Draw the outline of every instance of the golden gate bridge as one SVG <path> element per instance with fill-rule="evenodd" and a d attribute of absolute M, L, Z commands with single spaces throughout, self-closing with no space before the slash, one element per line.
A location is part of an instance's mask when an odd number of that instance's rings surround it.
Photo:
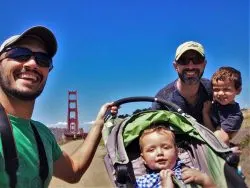
<path fill-rule="evenodd" d="M 64 132 L 65 137 L 68 139 L 78 139 L 85 138 L 87 135 L 88 134 L 84 132 L 83 128 L 80 128 L 79 126 L 78 113 L 77 96 L 77 91 L 68 91 L 68 106 L 67 123 L 67 127 Z"/>

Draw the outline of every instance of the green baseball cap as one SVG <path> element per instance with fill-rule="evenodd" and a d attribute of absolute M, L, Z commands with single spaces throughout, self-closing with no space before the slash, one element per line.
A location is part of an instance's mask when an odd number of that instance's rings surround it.
<path fill-rule="evenodd" d="M 43 41 L 47 50 L 48 54 L 52 57 L 56 54 L 57 48 L 57 42 L 55 37 L 51 30 L 43 26 L 35 26 L 28 29 L 21 34 L 12 36 L 5 40 L 0 47 L 0 53 L 5 49 L 13 45 L 17 42 L 21 40 L 23 38 L 29 36 L 33 36 L 37 37 Z"/>
<path fill-rule="evenodd" d="M 203 47 L 200 43 L 192 41 L 188 41 L 188 42 L 183 43 L 179 46 L 178 47 L 176 51 L 175 58 L 176 61 L 180 58 L 182 54 L 189 50 L 192 50 L 196 51 L 204 57 L 205 57 L 205 52 Z"/>

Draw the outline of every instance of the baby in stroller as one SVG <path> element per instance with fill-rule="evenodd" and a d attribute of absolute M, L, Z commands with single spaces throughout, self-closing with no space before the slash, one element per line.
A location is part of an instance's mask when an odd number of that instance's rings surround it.
<path fill-rule="evenodd" d="M 242 176 L 238 175 L 235 166 L 231 161 L 232 151 L 229 147 L 218 140 L 211 130 L 200 124 L 193 118 L 185 113 L 177 106 L 167 101 L 151 97 L 131 97 L 121 99 L 114 102 L 114 106 L 119 106 L 122 104 L 133 102 L 157 102 L 167 106 L 169 110 L 149 110 L 137 113 L 127 117 L 111 116 L 107 114 L 102 135 L 108 153 L 104 156 L 104 162 L 109 176 L 114 186 L 125 188 L 136 187 L 140 178 L 149 173 L 151 167 L 145 164 L 146 158 L 143 149 L 147 147 L 145 143 L 153 143 L 153 141 L 142 141 L 148 136 L 144 135 L 140 140 L 141 133 L 142 133 L 154 124 L 158 124 L 169 125 L 169 129 L 175 134 L 175 144 L 177 148 L 172 157 L 174 162 L 160 173 L 161 169 L 157 169 L 159 174 L 158 184 L 161 176 L 166 176 L 166 182 L 169 188 L 168 182 L 173 182 L 176 187 L 215 187 L 215 186 L 224 188 L 247 187 Z M 175 172 L 175 164 L 182 166 L 182 160 L 184 164 L 182 168 L 178 167 L 177 169 L 181 169 L 181 180 L 175 177 L 180 177 Z M 163 160 L 158 163 L 161 165 L 165 163 Z M 166 169 L 172 169 L 172 172 Z M 184 166 L 192 167 L 191 169 Z M 186 184 L 185 182 L 191 182 Z"/>
<path fill-rule="evenodd" d="M 216 186 L 215 185 L 211 178 L 206 174 L 194 168 L 190 168 L 185 165 L 178 157 L 178 149 L 175 142 L 175 137 L 173 132 L 169 129 L 168 125 L 164 124 L 153 124 L 143 131 L 139 139 L 139 143 L 141 152 L 141 156 L 143 160 L 147 170 L 146 174 L 140 177 L 136 178 L 137 187 L 141 188 L 156 187 L 171 188 L 175 187 L 172 178 L 174 176 L 185 183 L 191 183 L 198 184 L 205 188 L 207 187 L 211 188 Z"/>

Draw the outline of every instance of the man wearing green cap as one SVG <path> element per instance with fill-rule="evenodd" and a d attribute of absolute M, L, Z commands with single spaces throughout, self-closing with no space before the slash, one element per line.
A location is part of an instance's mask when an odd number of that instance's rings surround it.
<path fill-rule="evenodd" d="M 204 49 L 200 43 L 192 41 L 189 41 L 182 44 L 177 48 L 173 65 L 175 69 L 178 74 L 179 78 L 166 86 L 159 91 L 156 95 L 156 97 L 170 101 L 174 103 L 180 107 L 183 111 L 192 116 L 200 123 L 203 124 L 203 119 L 202 115 L 203 103 L 208 100 L 212 100 L 212 93 L 210 81 L 207 79 L 202 78 L 203 73 L 207 62 L 206 61 Z M 164 107 L 154 102 L 151 109 L 164 109 Z"/>
<path fill-rule="evenodd" d="M 36 99 L 42 92 L 46 83 L 49 73 L 53 68 L 52 59 L 56 53 L 57 49 L 57 42 L 53 33 L 45 27 L 41 26 L 36 26 L 27 30 L 22 34 L 13 36 L 4 41 L 0 48 L 0 119 L 0 188 L 33 188 L 48 187 L 50 180 L 51 182 L 52 175 L 70 183 L 74 183 L 78 182 L 89 166 L 93 157 L 101 137 L 101 132 L 104 122 L 104 115 L 108 107 L 111 107 L 112 103 L 108 103 L 102 106 L 96 119 L 95 124 L 92 128 L 80 149 L 84 154 L 78 163 L 74 162 L 68 154 L 61 150 L 52 133 L 45 125 L 37 121 L 31 119 Z"/>

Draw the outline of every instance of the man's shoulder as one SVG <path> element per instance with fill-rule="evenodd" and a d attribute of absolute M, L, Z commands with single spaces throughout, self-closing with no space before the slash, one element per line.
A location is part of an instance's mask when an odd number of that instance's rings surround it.
<path fill-rule="evenodd" d="M 31 121 L 35 126 L 38 130 L 39 131 L 45 132 L 51 134 L 52 134 L 51 129 L 50 131 L 49 127 L 46 126 L 46 125 L 39 121 L 31 120 Z"/>
<path fill-rule="evenodd" d="M 211 83 L 211 80 L 206 78 L 201 78 L 200 80 L 205 83 Z"/>
<path fill-rule="evenodd" d="M 156 97 L 161 97 L 161 98 L 163 97 L 164 98 L 172 93 L 176 90 L 176 85 L 175 87 L 176 81 L 176 80 L 168 84 L 161 89 L 160 89 L 156 95 Z"/>
<path fill-rule="evenodd" d="M 210 99 L 211 101 L 212 99 L 212 85 L 210 80 L 206 78 L 201 78 L 200 83 L 201 83 L 201 87 L 204 89 L 200 90 L 206 93 L 206 94 Z"/>
<path fill-rule="evenodd" d="M 176 86 L 176 80 L 172 82 L 167 85 L 158 91 L 158 92 L 155 96 L 156 98 L 163 99 L 167 101 L 172 101 L 173 99 L 174 93 L 176 93 L 177 88 L 176 88 L 175 84 Z M 153 110 L 158 109 L 166 109 L 163 106 L 158 103 L 154 102 L 152 104 L 152 108 Z"/>
<path fill-rule="evenodd" d="M 45 142 L 52 143 L 56 143 L 56 135 L 54 131 L 50 128 L 48 127 L 44 124 L 38 121 L 32 120 L 32 122 L 36 128 L 40 135 L 44 140 Z"/>
<path fill-rule="evenodd" d="M 201 78 L 200 81 L 203 86 L 207 89 L 212 89 L 211 81 L 209 79 L 205 78 Z"/>
<path fill-rule="evenodd" d="M 32 123 L 36 126 L 43 127 L 47 128 L 47 126 L 41 122 L 39 121 L 33 120 L 32 118 L 31 123 Z"/>

